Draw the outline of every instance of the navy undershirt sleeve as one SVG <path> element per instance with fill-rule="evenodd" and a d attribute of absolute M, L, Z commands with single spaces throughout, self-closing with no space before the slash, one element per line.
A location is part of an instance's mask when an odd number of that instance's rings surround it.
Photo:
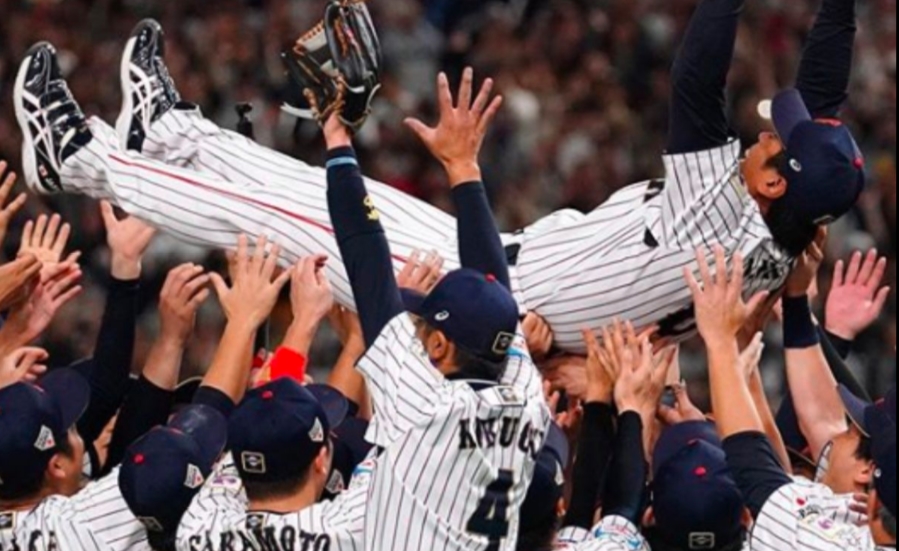
<path fill-rule="evenodd" d="M 471 182 L 455 187 L 452 192 L 458 220 L 458 236 L 461 265 L 465 268 L 473 269 L 482 273 L 495 276 L 500 283 L 511 290 L 511 281 L 508 264 L 508 259 L 487 196 L 486 190 L 482 182 Z"/>
<path fill-rule="evenodd" d="M 109 473 L 124 460 L 127 448 L 154 428 L 166 424 L 173 406 L 175 393 L 158 387 L 142 376 L 133 385 L 122 406 L 113 434 L 109 449 L 107 460 L 103 470 L 104 475 Z"/>
<path fill-rule="evenodd" d="M 610 468 L 610 463 L 615 444 L 615 411 L 611 405 L 602 403 L 589 403 L 584 405 L 584 415 L 580 434 L 577 457 L 573 473 L 573 491 L 564 525 L 589 530 L 594 524 L 598 499 L 604 492 Z"/>
<path fill-rule="evenodd" d="M 746 0 L 703 0 L 695 12 L 672 70 L 672 86 L 669 128 L 668 154 L 679 154 L 703 151 L 723 146 L 730 141 L 732 134 L 728 121 L 726 96 L 727 80 L 734 55 L 739 21 Z"/>
<path fill-rule="evenodd" d="M 626 412 L 620 416 L 614 455 L 606 496 L 603 505 L 603 517 L 619 516 L 627 519 L 636 526 L 641 524 L 644 499 L 647 482 L 648 466 L 646 461 L 643 440 L 643 425 L 641 417 L 633 412 Z"/>
<path fill-rule="evenodd" d="M 775 493 L 793 482 L 784 470 L 770 441 L 765 434 L 758 432 L 747 432 L 732 436 L 724 441 L 723 446 L 726 453 L 729 466 L 754 518 L 758 517 L 765 505 Z"/>
<path fill-rule="evenodd" d="M 331 217 L 342 258 L 347 270 L 367 346 L 372 345 L 389 322 L 405 311 L 394 273 L 392 256 L 384 230 L 380 222 L 380 216 L 367 191 L 354 150 L 348 147 L 331 150 L 328 155 L 327 171 L 328 183 L 328 203 Z"/>
<path fill-rule="evenodd" d="M 856 0 L 824 0 L 814 27 L 809 36 L 801 63 L 797 83 L 797 87 L 814 118 L 837 118 L 843 105 L 848 99 L 857 27 L 856 12 Z"/>

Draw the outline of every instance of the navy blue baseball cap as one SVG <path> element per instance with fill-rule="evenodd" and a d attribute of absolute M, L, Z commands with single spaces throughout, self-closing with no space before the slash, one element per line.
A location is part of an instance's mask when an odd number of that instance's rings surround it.
<path fill-rule="evenodd" d="M 149 531 L 170 533 L 179 527 L 181 518 L 212 472 L 227 443 L 227 421 L 223 414 L 214 408 L 204 405 L 193 405 L 179 412 L 166 426 L 156 428 L 129 447 L 119 473 L 119 485 L 124 499 L 132 512 Z"/>
<path fill-rule="evenodd" d="M 324 491 L 324 499 L 334 499 L 347 488 L 358 466 L 367 458 L 373 446 L 364 439 L 370 424 L 366 421 L 353 417 L 347 417 L 339 426 L 332 430 L 334 451 L 332 465 L 332 470 Z"/>
<path fill-rule="evenodd" d="M 559 426 L 554 423 L 550 426 L 544 446 L 538 455 L 533 479 L 530 486 L 521 510 L 521 524 L 525 532 L 530 528 L 542 528 L 547 521 L 556 520 L 558 502 L 564 496 L 565 482 L 565 472 L 570 460 L 570 445 L 564 433 Z"/>
<path fill-rule="evenodd" d="M 57 369 L 44 376 L 37 384 L 19 383 L 0 390 L 0 494 L 15 494 L 33 486 L 43 478 L 49 462 L 58 451 L 60 444 L 68 442 L 68 433 L 76 424 L 88 407 L 90 399 L 90 388 L 87 380 L 73 369 Z"/>
<path fill-rule="evenodd" d="M 837 120 L 814 120 L 799 91 L 792 89 L 780 93 L 772 102 L 772 118 L 776 129 L 784 145 L 788 160 L 783 170 L 789 186 L 784 198 L 791 212 L 804 224 L 827 225 L 833 223 L 851 210 L 864 190 L 866 179 L 864 158 L 850 130 Z"/>
<path fill-rule="evenodd" d="M 744 536 L 742 521 L 745 508 L 744 499 L 730 470 L 722 444 L 713 424 L 703 421 L 684 423 L 668 428 L 662 435 L 654 451 L 653 509 L 659 535 L 668 545 L 685 550 L 712 550 L 732 544 Z"/>
<path fill-rule="evenodd" d="M 884 399 L 872 404 L 858 398 L 845 386 L 840 386 L 840 393 L 847 412 L 852 421 L 866 437 L 871 438 L 874 461 L 876 467 L 875 484 L 880 499 L 892 514 L 896 516 L 897 502 L 897 454 L 896 445 L 897 427 L 896 423 L 897 411 L 896 386 L 889 392 Z"/>
<path fill-rule="evenodd" d="M 427 295 L 409 290 L 402 290 L 406 310 L 423 319 L 432 327 L 444 333 L 448 339 L 458 346 L 482 359 L 494 362 L 501 362 L 506 359 L 514 341 L 520 317 L 518 305 L 509 291 L 494 277 L 467 268 L 451 272 Z"/>
<path fill-rule="evenodd" d="M 310 385 L 305 387 L 291 378 L 282 378 L 250 392 L 232 416 L 229 425 L 229 443 L 239 472 L 244 481 L 267 482 L 281 482 L 301 475 L 307 471 L 323 448 L 331 442 L 331 432 L 345 420 L 349 407 L 346 398 L 336 390 L 324 385 Z"/>

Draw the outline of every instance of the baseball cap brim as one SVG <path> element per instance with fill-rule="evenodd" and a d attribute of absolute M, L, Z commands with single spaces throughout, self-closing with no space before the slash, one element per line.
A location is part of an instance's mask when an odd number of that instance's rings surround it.
<path fill-rule="evenodd" d="M 722 447 L 722 442 L 714 424 L 706 421 L 685 422 L 670 427 L 663 432 L 656 446 L 653 456 L 653 467 L 656 475 L 670 461 L 693 443 L 699 441 L 704 441 L 718 448 Z"/>
<path fill-rule="evenodd" d="M 181 411 L 170 421 L 168 428 L 181 432 L 193 439 L 196 443 L 198 448 L 203 455 L 201 459 L 206 467 L 210 468 L 216 462 L 223 452 L 227 444 L 228 436 L 228 422 L 222 413 L 214 408 L 200 404 L 194 404 Z"/>
<path fill-rule="evenodd" d="M 425 315 L 423 306 L 427 298 L 426 295 L 416 291 L 408 289 L 401 289 L 401 297 L 406 311 L 417 316 L 422 317 Z"/>
<path fill-rule="evenodd" d="M 313 384 L 305 387 L 315 398 L 319 403 L 324 412 L 331 430 L 335 429 L 341 425 L 347 417 L 350 409 L 348 399 L 338 390 L 328 385 L 320 384 Z"/>
<path fill-rule="evenodd" d="M 844 385 L 840 385 L 839 392 L 847 414 L 852 422 L 866 437 L 871 438 L 871 427 L 868 426 L 867 413 L 868 408 L 872 405 L 856 396 L 849 388 Z"/>
<path fill-rule="evenodd" d="M 60 410 L 63 426 L 68 429 L 74 426 L 81 418 L 89 406 L 91 392 L 89 382 L 79 372 L 69 368 L 53 370 L 38 381 L 37 386 L 42 389 L 49 395 Z"/>
<path fill-rule="evenodd" d="M 808 108 L 803 99 L 800 91 L 795 89 L 790 89 L 779 93 L 774 99 L 772 103 L 772 120 L 778 134 L 785 145 L 789 144 L 795 130 L 804 123 L 812 122 L 813 118 Z"/>

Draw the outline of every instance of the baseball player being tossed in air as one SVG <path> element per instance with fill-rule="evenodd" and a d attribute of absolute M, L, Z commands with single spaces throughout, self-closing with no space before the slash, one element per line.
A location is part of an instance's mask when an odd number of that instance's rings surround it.
<path fill-rule="evenodd" d="M 521 310 L 539 313 L 553 329 L 556 346 L 568 352 L 585 353 L 580 331 L 587 326 L 597 332 L 617 318 L 632 320 L 638 327 L 659 324 L 662 337 L 678 339 L 695 333 L 692 298 L 679 271 L 692 263 L 695 248 L 721 243 L 730 257 L 739 252 L 746 256 L 746 295 L 781 289 L 796 260 L 823 225 L 833 222 L 853 207 L 865 184 L 864 160 L 849 130 L 834 119 L 847 95 L 855 27 L 853 0 L 826 0 L 829 17 L 812 35 L 798 79 L 798 90 L 785 91 L 774 100 L 773 117 L 777 133 L 767 131 L 745 155 L 727 124 L 725 93 L 743 0 L 705 0 L 700 4 L 672 73 L 671 117 L 664 179 L 628 186 L 590 214 L 560 211 L 515 234 L 501 237 L 511 262 L 511 285 Z M 262 147 L 205 119 L 195 105 L 184 103 L 166 67 L 164 34 L 157 22 L 145 21 L 134 30 L 123 55 L 120 74 L 124 100 L 116 130 L 97 118 L 87 119 L 62 79 L 53 46 L 42 42 L 31 49 L 22 63 L 15 90 L 15 106 L 24 137 L 24 171 L 28 185 L 37 193 L 79 193 L 106 200 L 186 241 L 214 248 L 231 248 L 236 234 L 266 235 L 284 245 L 288 263 L 321 252 L 340 258 L 326 199 L 326 171 Z M 455 218 L 381 183 L 365 182 L 378 208 L 398 271 L 415 250 L 435 251 L 446 259 L 448 270 L 461 266 Z M 328 275 L 340 304 L 355 307 L 345 265 L 331 262 Z M 409 125 L 419 135 L 427 132 L 421 122 L 410 120 Z M 463 89 L 469 88 L 473 73 L 465 71 Z M 440 76 L 440 89 L 448 89 L 447 77 Z"/>
<path fill-rule="evenodd" d="M 511 551 L 516 548 L 521 509 L 551 422 L 540 379 L 521 334 L 518 306 L 509 289 L 510 279 L 506 256 L 486 196 L 477 159 L 488 125 L 500 107 L 501 98 L 490 101 L 492 87 L 487 83 L 473 102 L 471 78 L 462 83 L 456 108 L 447 86 L 441 90 L 441 119 L 436 128 L 423 128 L 422 135 L 428 147 L 446 165 L 460 221 L 458 228 L 462 269 L 450 271 L 428 295 L 398 289 L 392 267 L 391 250 L 375 199 L 368 194 L 352 145 L 350 132 L 335 115 L 328 120 L 324 131 L 328 149 L 328 206 L 356 302 L 368 350 L 358 366 L 371 391 L 374 416 L 366 439 L 382 450 L 375 463 L 367 507 L 365 542 L 369 548 L 397 551 Z"/>

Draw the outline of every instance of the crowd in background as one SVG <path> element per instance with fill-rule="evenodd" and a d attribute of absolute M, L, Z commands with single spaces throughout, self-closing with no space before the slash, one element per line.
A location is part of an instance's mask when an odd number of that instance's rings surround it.
<path fill-rule="evenodd" d="M 402 125 L 405 115 L 430 115 L 435 74 L 442 68 L 456 75 L 466 63 L 494 78 L 508 101 L 483 154 L 486 181 L 502 228 L 516 230 L 559 208 L 593 209 L 626 184 L 662 175 L 661 156 L 666 135 L 669 67 L 696 0 L 371 0 L 370 4 L 385 51 L 384 87 L 357 145 L 368 175 L 450 209 L 441 170 Z M 252 102 L 256 140 L 318 165 L 324 155 L 317 129 L 280 113 L 287 82 L 277 54 L 321 17 L 322 0 L 219 0 L 211 10 L 209 0 L 0 0 L 0 156 L 19 168 L 21 137 L 12 113 L 12 85 L 18 63 L 31 43 L 43 38 L 57 45 L 73 91 L 87 113 L 113 122 L 120 107 L 118 65 L 125 38 L 140 17 L 157 17 L 169 32 L 168 64 L 185 99 L 198 103 L 209 117 L 231 128 L 236 125 L 235 103 Z M 888 283 L 895 282 L 896 169 L 896 0 L 861 0 L 859 42 L 851 98 L 843 117 L 853 128 L 867 158 L 871 183 L 855 212 L 832 231 L 830 259 L 875 246 L 892 261 Z M 817 8 L 818 0 L 749 0 L 731 78 L 733 127 L 749 142 L 766 126 L 758 111 L 758 104 L 792 82 L 804 38 Z M 29 215 L 48 208 L 74 224 L 72 247 L 83 252 L 86 292 L 50 329 L 45 344 L 58 364 L 90 354 L 103 306 L 106 268 L 103 223 L 95 202 L 69 196 L 29 201 Z M 144 293 L 145 321 L 140 328 L 135 363 L 141 366 L 156 332 L 154 304 L 167 270 L 177 261 L 192 260 L 212 265 L 221 259 L 161 238 L 146 259 Z M 895 362 L 896 320 L 894 299 L 880 323 L 861 339 L 852 362 L 870 388 L 880 394 L 891 385 L 896 369 L 877 369 Z M 201 316 L 184 373 L 196 373 L 208 364 L 220 334 L 222 315 L 211 305 Z M 336 339 L 324 335 L 312 361 L 327 366 L 333 359 Z M 702 355 L 686 352 L 685 371 L 701 371 Z M 286 303 L 274 319 L 273 332 L 278 333 L 290 311 Z M 779 394 L 779 370 L 770 370 L 769 391 Z M 780 350 L 768 349 L 773 358 L 782 358 Z"/>

